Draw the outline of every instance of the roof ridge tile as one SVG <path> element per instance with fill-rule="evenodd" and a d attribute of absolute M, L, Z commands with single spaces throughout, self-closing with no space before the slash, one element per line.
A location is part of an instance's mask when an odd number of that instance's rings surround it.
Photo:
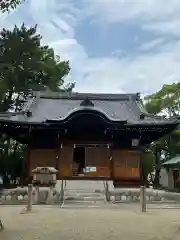
<path fill-rule="evenodd" d="M 82 100 L 86 97 L 87 97 L 91 100 L 115 100 L 119 101 L 124 100 L 131 100 L 136 101 L 134 100 L 139 100 L 140 96 L 139 93 L 122 93 L 118 94 L 110 93 L 88 93 L 70 92 L 51 92 L 47 91 L 49 92 L 40 92 L 40 98 L 53 99 L 67 99 L 78 100 Z"/>

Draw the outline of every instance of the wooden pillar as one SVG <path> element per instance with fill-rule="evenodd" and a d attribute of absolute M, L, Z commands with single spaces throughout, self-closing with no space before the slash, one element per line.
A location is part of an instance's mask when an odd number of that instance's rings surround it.
<path fill-rule="evenodd" d="M 60 200 L 61 206 L 64 202 L 64 181 L 66 181 L 62 179 L 61 182 L 60 196 Z"/>
<path fill-rule="evenodd" d="M 143 151 L 141 148 L 140 159 L 139 165 L 140 171 L 140 178 L 142 186 L 140 188 L 140 208 L 141 212 L 146 212 L 146 182 L 144 170 L 143 165 Z"/>
<path fill-rule="evenodd" d="M 22 188 L 26 179 L 27 181 L 27 177 L 29 180 L 30 172 L 29 168 L 30 162 L 30 152 L 29 148 L 26 148 L 24 152 L 24 156 L 22 166 L 22 170 L 20 180 L 20 181 Z"/>
<path fill-rule="evenodd" d="M 59 145 L 57 149 L 56 160 L 56 168 L 58 171 L 56 175 L 57 180 L 61 179 L 60 178 L 60 170 L 59 172 L 60 164 L 60 157 L 61 145 L 59 148 Z"/>
<path fill-rule="evenodd" d="M 112 181 L 114 177 L 113 174 L 114 171 L 113 170 L 114 166 L 113 161 L 113 156 L 112 149 L 113 148 L 109 147 L 109 159 L 110 173 L 110 177 Z"/>
<path fill-rule="evenodd" d="M 146 212 L 146 190 L 145 186 L 141 186 L 140 189 L 140 204 L 141 212 Z"/>

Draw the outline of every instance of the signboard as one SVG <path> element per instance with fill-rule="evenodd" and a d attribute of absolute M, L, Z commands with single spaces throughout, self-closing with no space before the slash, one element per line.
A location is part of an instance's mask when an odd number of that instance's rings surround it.
<path fill-rule="evenodd" d="M 85 172 L 96 172 L 97 170 L 97 168 L 95 167 L 89 167 L 89 166 L 85 168 Z"/>

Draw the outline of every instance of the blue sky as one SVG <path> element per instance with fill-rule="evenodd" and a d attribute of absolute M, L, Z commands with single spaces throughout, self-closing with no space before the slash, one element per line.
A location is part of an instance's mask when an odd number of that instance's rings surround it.
<path fill-rule="evenodd" d="M 52 46 L 62 59 L 70 60 L 71 70 L 68 80 L 76 82 L 76 91 L 85 92 L 109 92 L 113 93 L 130 92 L 140 92 L 143 94 L 151 93 L 160 89 L 162 85 L 178 81 L 180 74 L 180 1 L 176 0 L 106 0 L 28 0 L 17 9 L 9 14 L 0 14 L 0 23 L 1 27 L 12 28 L 15 24 L 19 25 L 24 21 L 28 27 L 38 23 L 38 30 L 43 37 L 43 42 Z"/>

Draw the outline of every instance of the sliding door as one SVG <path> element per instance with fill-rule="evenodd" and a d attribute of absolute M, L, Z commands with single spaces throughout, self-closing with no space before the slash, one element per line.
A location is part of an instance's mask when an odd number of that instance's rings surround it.
<path fill-rule="evenodd" d="M 110 177 L 110 165 L 109 156 L 110 158 L 109 150 L 110 149 L 105 146 L 90 146 L 86 147 L 86 157 L 85 164 L 87 169 L 90 171 L 85 174 L 89 176 L 104 177 Z"/>

